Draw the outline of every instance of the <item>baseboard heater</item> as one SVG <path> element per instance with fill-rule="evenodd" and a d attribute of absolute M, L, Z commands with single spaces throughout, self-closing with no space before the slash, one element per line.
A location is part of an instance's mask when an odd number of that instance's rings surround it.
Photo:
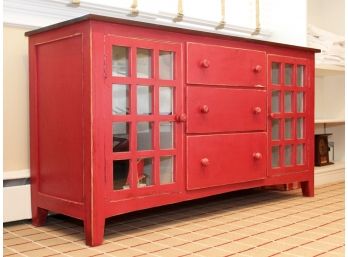
<path fill-rule="evenodd" d="M 3 174 L 3 222 L 9 222 L 27 219 L 32 219 L 31 210 L 31 204 L 30 181 L 30 174 L 29 170 L 21 170 L 19 171 L 5 171 Z"/>

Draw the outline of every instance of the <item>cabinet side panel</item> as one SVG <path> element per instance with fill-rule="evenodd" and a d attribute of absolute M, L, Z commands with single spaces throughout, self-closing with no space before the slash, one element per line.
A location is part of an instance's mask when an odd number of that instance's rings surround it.
<path fill-rule="evenodd" d="M 53 196 L 73 201 L 79 202 L 83 202 L 83 104 L 83 83 L 82 76 L 83 72 L 82 43 L 82 34 L 75 35 L 36 45 L 37 71 L 38 119 L 39 183 L 39 192 Z"/>

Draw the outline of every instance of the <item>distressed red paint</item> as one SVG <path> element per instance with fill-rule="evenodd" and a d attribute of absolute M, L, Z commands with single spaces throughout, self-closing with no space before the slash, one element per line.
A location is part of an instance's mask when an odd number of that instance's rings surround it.
<path fill-rule="evenodd" d="M 105 219 L 115 215 L 241 189 L 263 186 L 300 182 L 304 196 L 313 196 L 314 74 L 314 49 L 167 27 L 92 15 L 27 33 L 29 37 L 30 83 L 30 135 L 33 225 L 44 225 L 48 210 L 83 220 L 87 244 L 93 246 L 100 245 L 103 240 Z M 112 76 L 111 50 L 113 45 L 124 46 L 130 48 L 130 77 Z M 130 113 L 126 115 L 112 115 L 112 84 L 130 84 Z M 283 105 L 285 91 L 293 92 L 292 101 L 296 102 L 295 93 L 304 92 L 304 111 L 298 114 L 295 103 L 291 113 L 287 113 L 281 108 L 276 114 L 272 110 L 272 90 L 279 90 L 281 94 L 280 106 Z M 130 123 L 129 152 L 113 152 L 112 122 L 122 122 Z M 130 174 L 129 178 L 130 184 L 128 190 L 113 190 L 113 160 L 129 160 Z M 153 90 L 152 115 L 137 115 L 136 85 L 150 85 Z M 152 78 L 136 78 L 136 52 L 137 48 L 151 49 L 153 55 L 151 66 L 153 71 Z M 158 55 L 161 50 L 175 52 L 174 80 L 160 80 L 158 72 Z M 145 151 L 137 151 L 136 123 L 153 121 L 152 149 Z M 284 64 L 305 65 L 304 87 L 284 85 Z M 159 86 L 172 87 L 174 94 L 174 112 L 167 115 L 159 115 Z M 170 149 L 159 149 L 159 122 L 169 121 L 174 123 L 174 147 Z M 160 156 L 174 156 L 174 183 L 161 185 L 159 174 Z M 304 118 L 304 135 L 302 139 L 284 137 L 285 119 Z M 139 188 L 137 184 L 143 170 L 145 157 L 153 158 L 153 185 Z M 273 62 L 280 63 L 280 85 L 274 85 L 271 79 Z M 272 141 L 272 119 L 280 119 L 280 138 Z M 280 164 L 277 168 L 272 167 L 272 146 L 279 146 Z M 303 163 L 296 165 L 296 147 L 299 143 L 304 145 Z M 287 145 L 293 145 L 289 167 L 284 164 L 284 150 Z M 291 129 L 292 133 L 297 133 L 295 122 Z M 296 67 L 292 76 L 296 81 Z"/>

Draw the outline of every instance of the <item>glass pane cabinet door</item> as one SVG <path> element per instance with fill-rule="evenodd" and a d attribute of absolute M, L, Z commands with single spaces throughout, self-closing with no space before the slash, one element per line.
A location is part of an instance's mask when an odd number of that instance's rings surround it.
<path fill-rule="evenodd" d="M 272 174 L 304 170 L 303 166 L 306 165 L 306 149 L 308 142 L 306 135 L 306 123 L 308 112 L 306 108 L 308 84 L 306 80 L 306 75 L 307 65 L 300 59 L 269 55 L 269 78 L 268 85 L 269 93 L 270 113 L 269 126 L 270 158 L 269 166 Z"/>
<path fill-rule="evenodd" d="M 112 49 L 112 74 L 113 76 L 126 77 L 129 75 L 129 49 L 128 47 L 120 46 L 113 46 Z"/>
<path fill-rule="evenodd" d="M 183 123 L 177 122 L 176 116 L 182 112 L 182 105 L 176 104 L 182 96 L 182 86 L 179 71 L 181 45 L 173 43 L 115 37 L 110 36 L 109 41 L 110 70 L 106 77 L 110 87 L 105 87 L 106 93 L 109 97 L 109 102 L 106 108 L 110 110 L 105 127 L 110 140 L 105 147 L 109 162 L 107 167 L 110 171 L 108 178 L 108 183 L 111 195 L 130 197 L 178 190 L 182 175 L 178 171 L 182 165 L 181 155 L 182 141 L 181 137 L 183 129 Z"/>

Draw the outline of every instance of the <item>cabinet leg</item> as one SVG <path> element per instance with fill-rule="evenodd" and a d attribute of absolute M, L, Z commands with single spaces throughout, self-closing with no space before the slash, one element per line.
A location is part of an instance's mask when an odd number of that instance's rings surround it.
<path fill-rule="evenodd" d="M 311 181 L 307 181 L 301 182 L 301 187 L 303 196 L 309 197 L 313 197 L 314 195 L 314 182 L 312 179 Z"/>
<path fill-rule="evenodd" d="M 38 207 L 32 207 L 32 224 L 35 226 L 43 226 L 46 222 L 48 212 L 49 211 Z"/>
<path fill-rule="evenodd" d="M 87 220 L 84 221 L 84 227 L 86 242 L 87 245 L 92 246 L 97 246 L 102 244 L 104 236 L 105 218 L 101 219 Z"/>

